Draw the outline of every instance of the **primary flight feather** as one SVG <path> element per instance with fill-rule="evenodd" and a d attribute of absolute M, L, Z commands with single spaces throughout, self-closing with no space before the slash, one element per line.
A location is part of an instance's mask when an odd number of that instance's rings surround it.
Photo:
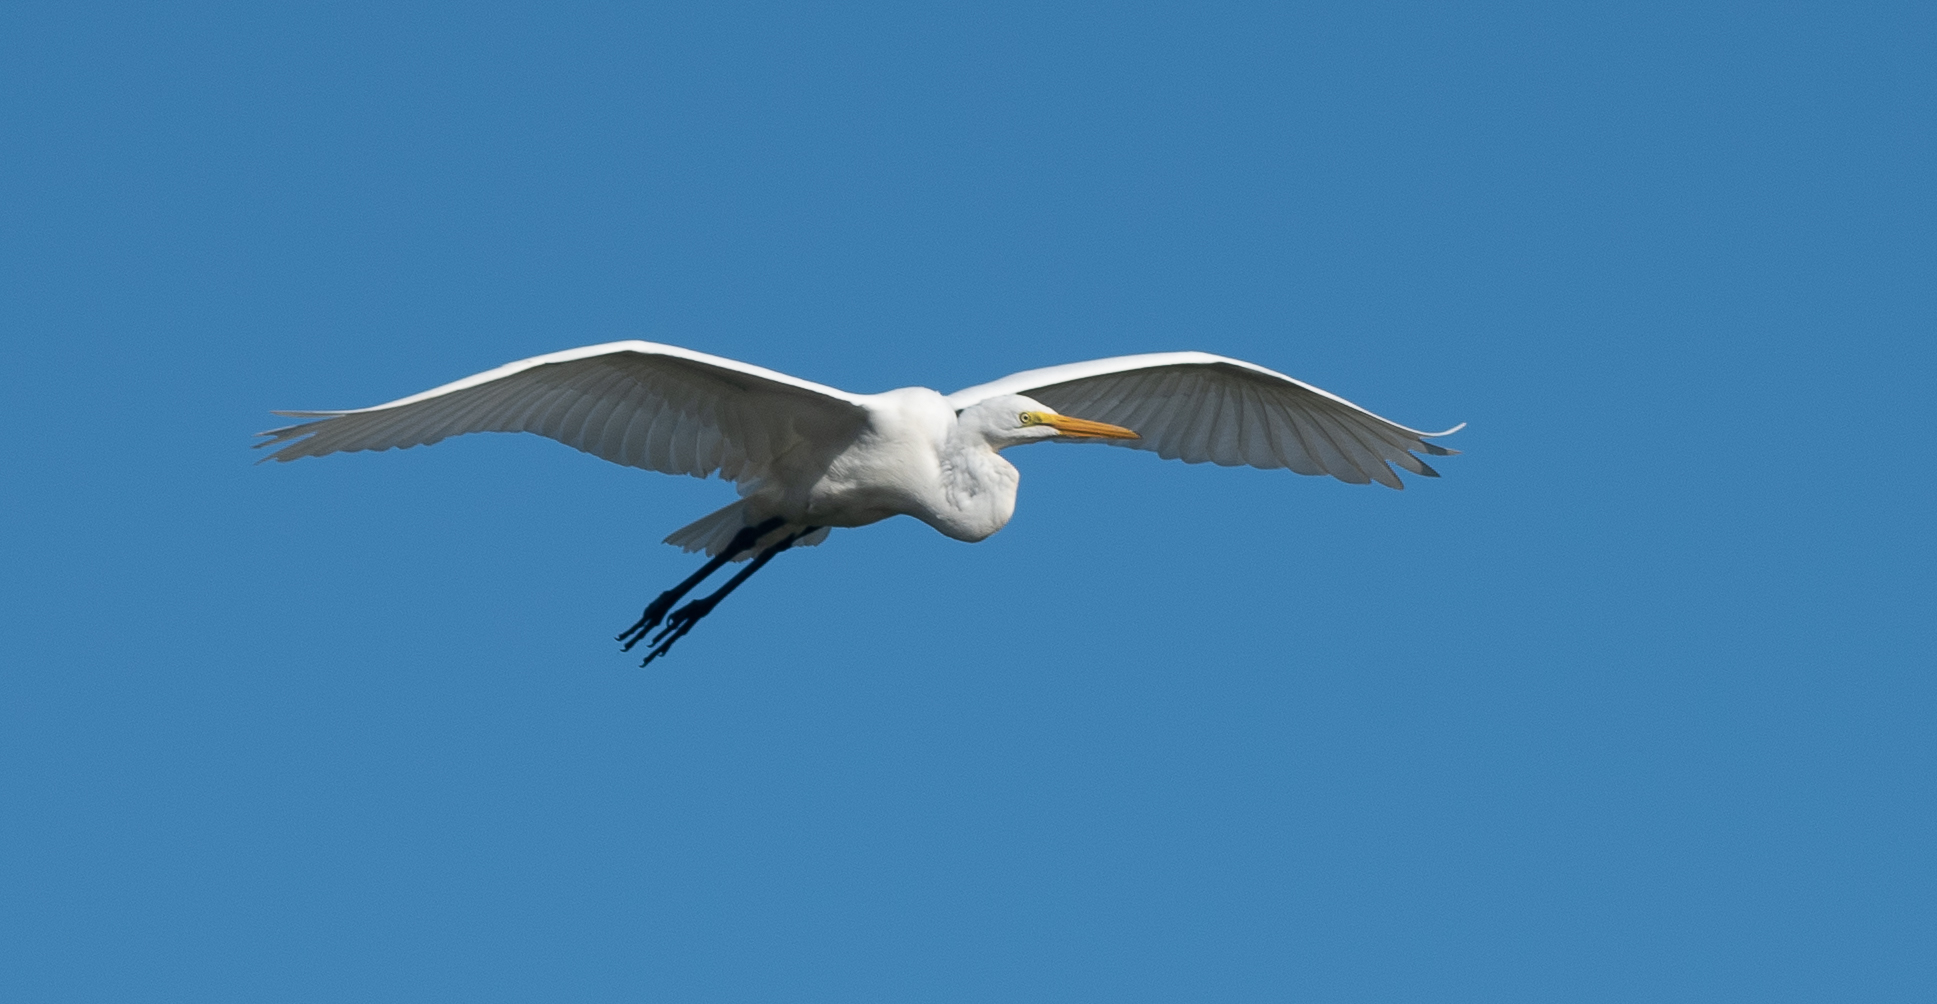
<path fill-rule="evenodd" d="M 1255 364 L 1195 351 L 1124 356 L 1022 372 L 945 396 L 926 387 L 857 395 L 744 363 L 664 344 L 625 340 L 525 359 L 386 404 L 357 410 L 276 412 L 310 421 L 263 433 L 272 460 L 424 445 L 469 432 L 534 432 L 619 464 L 666 473 L 733 480 L 741 499 L 672 533 L 666 541 L 713 558 L 693 576 L 657 598 L 620 638 L 628 650 L 664 623 L 645 662 L 661 655 L 746 578 L 788 547 L 820 543 L 832 528 L 862 526 L 896 515 L 912 515 L 956 540 L 980 541 L 1003 527 L 1013 514 L 1019 475 L 998 451 L 1038 440 L 1093 441 L 1152 451 L 1165 458 L 1326 474 L 1351 483 L 1404 487 L 1390 463 L 1419 475 L 1438 476 L 1418 455 L 1455 453 L 1427 441 L 1463 427 L 1432 433 L 1401 426 L 1322 390 Z M 717 591 L 673 611 L 673 604 L 730 560 L 752 561 Z"/>

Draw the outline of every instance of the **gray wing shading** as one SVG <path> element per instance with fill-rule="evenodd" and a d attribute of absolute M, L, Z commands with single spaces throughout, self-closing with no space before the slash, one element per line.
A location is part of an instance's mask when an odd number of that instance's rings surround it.
<path fill-rule="evenodd" d="M 742 480 L 764 476 L 775 459 L 802 442 L 839 442 L 857 433 L 866 416 L 855 395 L 754 366 L 677 347 L 631 340 L 581 348 L 523 360 L 383 405 L 350 411 L 276 412 L 313 421 L 265 432 L 259 446 L 281 447 L 264 459 L 284 461 L 339 452 L 413 447 L 472 432 L 532 432 L 619 464 L 665 473 Z"/>
<path fill-rule="evenodd" d="M 1404 486 L 1388 462 L 1416 474 L 1437 478 L 1438 474 L 1414 453 L 1448 456 L 1457 452 L 1427 441 L 1459 430 L 1463 425 L 1433 434 L 1396 424 L 1326 391 L 1251 363 L 1200 352 L 1176 352 L 1117 357 L 1023 372 L 949 395 L 950 405 L 959 409 L 993 396 L 1022 393 L 1068 415 L 1125 426 L 1140 434 L 1139 440 L 1104 440 L 1112 445 L 1152 451 L 1167 459 L 1292 470 L 1307 475 L 1327 474 L 1355 485 L 1376 481 L 1396 489 Z"/>

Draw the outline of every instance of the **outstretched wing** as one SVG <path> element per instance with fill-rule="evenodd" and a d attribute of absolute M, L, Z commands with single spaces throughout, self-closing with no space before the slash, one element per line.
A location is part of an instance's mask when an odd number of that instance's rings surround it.
<path fill-rule="evenodd" d="M 579 348 L 522 360 L 386 404 L 352 411 L 283 411 L 276 414 L 320 420 L 269 431 L 257 446 L 282 446 L 266 459 L 285 461 L 343 451 L 405 449 L 469 432 L 534 432 L 615 463 L 666 473 L 740 480 L 763 476 L 775 459 L 802 441 L 839 442 L 857 432 L 866 416 L 854 395 L 755 366 L 668 345 L 629 340 Z"/>
<path fill-rule="evenodd" d="M 1026 371 L 949 395 L 948 402 L 957 409 L 1003 394 L 1024 394 L 1067 414 L 1129 427 L 1142 438 L 1098 440 L 1108 444 L 1152 451 L 1166 459 L 1288 469 L 1307 475 L 1328 474 L 1355 485 L 1377 481 L 1395 489 L 1404 487 L 1387 460 L 1417 474 L 1438 477 L 1437 472 L 1412 454 L 1449 455 L 1457 452 L 1426 441 L 1458 431 L 1464 424 L 1435 434 L 1393 423 L 1330 393 L 1287 376 L 1244 361 L 1198 352 L 1173 352 L 1117 357 Z"/>

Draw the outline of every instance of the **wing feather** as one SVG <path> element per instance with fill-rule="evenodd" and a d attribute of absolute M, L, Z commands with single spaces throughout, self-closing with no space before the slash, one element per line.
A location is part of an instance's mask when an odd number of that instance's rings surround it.
<path fill-rule="evenodd" d="M 1321 415 L 1328 429 L 1356 466 L 1371 479 L 1392 488 L 1404 488 L 1402 484 L 1380 454 L 1380 450 L 1371 438 L 1363 435 L 1340 416 L 1327 411 Z"/>
<path fill-rule="evenodd" d="M 1286 466 L 1272 442 L 1269 413 L 1255 389 L 1247 386 L 1241 389 L 1244 411 L 1241 425 L 1240 444 L 1246 463 L 1264 469 L 1280 468 Z"/>
<path fill-rule="evenodd" d="M 1303 411 L 1291 411 L 1289 415 L 1303 442 L 1309 447 L 1325 472 L 1341 480 L 1355 484 L 1366 484 L 1371 480 L 1349 460 L 1323 427 L 1315 410 Z"/>
<path fill-rule="evenodd" d="M 1168 428 L 1165 446 L 1158 454 L 1166 459 L 1183 459 L 1190 454 L 1190 441 L 1205 419 L 1201 403 L 1193 392 L 1196 388 L 1190 374 L 1179 374 L 1171 383 L 1171 392 L 1167 394 L 1164 403 L 1164 411 L 1178 411 L 1180 420 Z"/>
<path fill-rule="evenodd" d="M 699 467 L 695 449 L 700 423 L 695 415 L 686 408 L 680 408 L 672 417 L 674 431 L 670 439 L 673 466 L 677 473 L 691 473 Z"/>
<path fill-rule="evenodd" d="M 717 470 L 723 468 L 723 437 L 719 430 L 717 408 L 702 406 L 700 413 L 696 448 L 697 466 L 703 470 Z"/>
<path fill-rule="evenodd" d="M 1403 439 L 1395 432 L 1378 423 L 1369 421 L 1357 414 L 1335 410 L 1336 417 L 1345 424 L 1381 459 L 1397 464 L 1409 471 L 1426 477 L 1431 469 L 1411 453 Z"/>
<path fill-rule="evenodd" d="M 1244 389 L 1241 384 L 1225 383 L 1218 385 L 1218 417 L 1212 429 L 1211 460 L 1221 466 L 1239 466 L 1245 463 L 1240 447 L 1240 438 L 1243 424 L 1241 394 Z"/>
<path fill-rule="evenodd" d="M 758 412 L 745 402 L 733 401 L 730 405 L 741 429 L 737 440 L 748 455 L 748 464 L 757 468 L 764 465 L 764 461 L 756 463 L 754 458 L 766 458 L 776 456 L 784 451 L 780 438 L 782 434 L 769 427 L 768 423 L 761 421 Z"/>
<path fill-rule="evenodd" d="M 269 431 L 258 445 L 279 447 L 266 459 L 285 461 L 337 452 L 411 447 L 470 432 L 533 432 L 622 465 L 704 477 L 716 472 L 735 480 L 764 475 L 775 458 L 808 435 L 837 438 L 857 432 L 866 414 L 857 396 L 751 365 L 672 346 L 632 341 L 592 346 L 527 359 L 373 408 L 328 412 L 281 412 L 311 421 Z"/>
<path fill-rule="evenodd" d="M 1269 451 L 1261 410 L 1250 387 L 1239 386 L 1237 390 L 1238 423 L 1237 448 L 1243 464 L 1267 468 L 1280 466 Z"/>
<path fill-rule="evenodd" d="M 588 433 L 592 414 L 604 403 L 609 405 L 616 385 L 625 382 L 624 373 L 615 369 L 605 373 L 590 372 L 569 382 L 562 390 L 561 399 L 554 406 L 549 429 L 540 433 L 588 452 Z"/>
<path fill-rule="evenodd" d="M 633 400 L 625 413 L 626 419 L 617 463 L 627 466 L 647 468 L 647 446 L 652 426 L 652 416 L 648 392 L 642 387 L 634 387 Z"/>
<path fill-rule="evenodd" d="M 1194 424 L 1190 436 L 1185 440 L 1181 451 L 1184 457 L 1197 458 L 1199 462 L 1215 459 L 1222 404 L 1222 389 L 1217 382 L 1193 381 L 1192 406 L 1199 419 Z"/>
<path fill-rule="evenodd" d="M 1298 473 L 1310 475 L 1321 475 L 1328 473 L 1319 453 L 1298 420 L 1294 411 L 1279 403 L 1274 411 L 1275 428 L 1282 430 L 1287 451 L 1288 466 Z"/>
<path fill-rule="evenodd" d="M 1350 432 L 1329 413 L 1328 409 L 1318 408 L 1311 411 L 1313 422 L 1324 436 L 1347 462 L 1367 479 L 1363 483 L 1368 483 L 1374 478 L 1372 469 L 1378 462 Z"/>
<path fill-rule="evenodd" d="M 1109 444 L 1151 451 L 1167 459 L 1269 468 L 1284 466 L 1300 474 L 1326 474 L 1351 483 L 1378 482 L 1397 489 L 1404 485 L 1390 463 L 1424 476 L 1439 476 L 1415 454 L 1446 455 L 1456 452 L 1427 441 L 1457 431 L 1462 425 L 1435 434 L 1399 425 L 1321 389 L 1248 362 L 1196 351 L 1117 357 L 1023 372 L 949 395 L 949 404 L 958 409 L 1003 394 L 1027 394 L 1054 408 L 1079 417 L 1127 426 L 1142 435 L 1139 440 L 1108 440 Z"/>
<path fill-rule="evenodd" d="M 1157 417 L 1168 411 L 1184 378 L 1181 372 L 1163 372 L 1151 394 L 1140 401 L 1133 399 L 1129 402 L 1118 400 L 1109 403 L 1114 406 L 1103 410 L 1112 414 L 1125 403 L 1137 404 L 1141 406 L 1132 419 L 1153 430 L 1151 449 L 1165 459 L 1174 459 L 1180 456 L 1173 445 L 1183 432 L 1179 422 L 1159 422 Z"/>
<path fill-rule="evenodd" d="M 649 469 L 672 473 L 678 473 L 673 466 L 671 443 L 675 424 L 671 419 L 672 406 L 662 398 L 657 398 L 650 405 L 652 424 L 647 446 L 647 465 Z"/>
<path fill-rule="evenodd" d="M 638 389 L 635 384 L 628 383 L 616 388 L 614 393 L 608 394 L 586 419 L 588 452 L 600 456 L 623 455 L 625 426 L 630 417 L 628 411 L 637 401 Z"/>

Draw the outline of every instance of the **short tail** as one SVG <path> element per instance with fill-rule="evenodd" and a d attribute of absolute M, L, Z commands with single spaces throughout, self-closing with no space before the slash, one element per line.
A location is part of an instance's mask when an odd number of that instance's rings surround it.
<path fill-rule="evenodd" d="M 748 500 L 742 499 L 705 516 L 675 531 L 664 539 L 664 543 L 679 547 L 688 552 L 704 551 L 708 556 L 716 556 L 726 549 L 740 530 L 752 524 L 748 517 Z M 801 538 L 794 546 L 813 546 L 822 543 L 830 532 L 829 528 L 820 528 Z M 802 529 L 790 524 L 767 535 L 761 542 L 763 546 Z M 757 553 L 757 548 L 738 555 L 734 560 L 743 561 Z"/>

